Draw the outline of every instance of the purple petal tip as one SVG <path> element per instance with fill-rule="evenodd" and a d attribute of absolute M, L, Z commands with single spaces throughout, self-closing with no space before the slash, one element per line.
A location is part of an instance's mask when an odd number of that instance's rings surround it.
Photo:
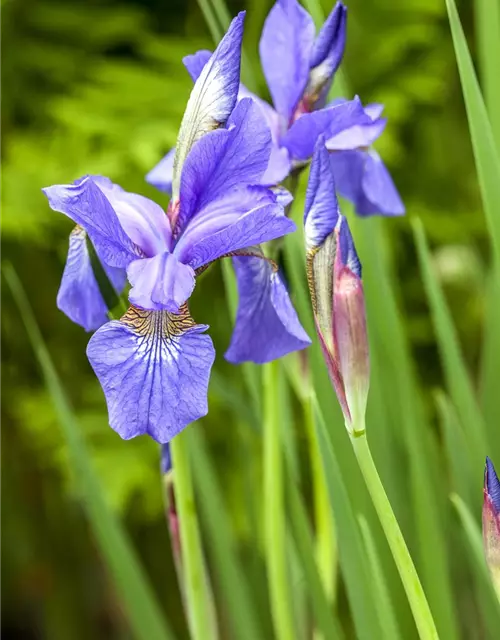
<path fill-rule="evenodd" d="M 500 481 L 498 477 L 493 464 L 490 458 L 486 456 L 484 487 L 486 492 L 490 498 L 497 513 L 500 513 Z"/>

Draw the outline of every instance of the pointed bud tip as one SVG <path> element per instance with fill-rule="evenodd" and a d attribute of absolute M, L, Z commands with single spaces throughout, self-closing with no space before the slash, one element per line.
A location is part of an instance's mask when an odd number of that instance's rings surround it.
<path fill-rule="evenodd" d="M 495 509 L 496 515 L 500 514 L 500 482 L 491 459 L 487 456 L 486 459 L 484 481 L 484 490 L 489 498 L 494 509 Z"/>

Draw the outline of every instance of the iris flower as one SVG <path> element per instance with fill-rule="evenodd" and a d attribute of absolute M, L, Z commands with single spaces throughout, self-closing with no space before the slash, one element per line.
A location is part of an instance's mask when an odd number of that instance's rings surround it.
<path fill-rule="evenodd" d="M 208 381 L 215 354 L 211 338 L 205 334 L 207 326 L 194 323 L 186 303 L 194 288 L 196 276 L 215 260 L 229 255 L 265 264 L 266 281 L 262 287 L 262 275 L 258 269 L 243 291 L 260 317 L 259 335 L 253 335 L 257 322 L 239 313 L 236 330 L 229 350 L 233 360 L 239 360 L 246 349 L 253 345 L 256 358 L 264 361 L 309 344 L 279 277 L 253 247 L 295 230 L 294 223 L 286 218 L 279 196 L 259 184 L 267 167 L 272 144 L 269 130 L 257 106 L 249 99 L 237 102 L 244 13 L 237 16 L 195 83 L 181 124 L 173 169 L 172 198 L 166 214 L 159 205 L 140 195 L 129 193 L 102 176 L 85 176 L 72 184 L 53 186 L 44 190 L 52 208 L 67 215 L 86 232 L 104 269 L 114 269 L 121 279 L 125 273 L 132 287 L 129 292 L 130 308 L 120 320 L 103 324 L 90 340 L 86 353 L 105 393 L 111 427 L 126 439 L 145 433 L 164 444 L 191 422 L 206 414 Z M 83 249 L 65 277 L 66 299 L 76 300 L 84 279 L 92 280 L 91 266 Z M 286 336 L 277 347 L 273 340 L 277 329 Z M 73 298 L 67 293 L 73 287 Z"/>
<path fill-rule="evenodd" d="M 241 85 L 238 99 L 250 97 L 258 104 L 271 130 L 273 146 L 267 170 L 262 178 L 262 184 L 273 185 L 282 181 L 293 171 L 303 167 L 310 161 L 318 136 L 323 135 L 331 155 L 332 164 L 339 193 L 354 203 L 358 214 L 365 215 L 376 213 L 395 216 L 404 213 L 404 206 L 388 172 L 379 155 L 371 146 L 384 129 L 387 120 L 380 117 L 383 107 L 376 104 L 363 106 L 357 96 L 353 101 L 339 100 L 326 104 L 327 95 L 343 56 L 346 38 L 347 9 L 340 1 L 336 4 L 316 37 L 312 18 L 296 0 L 278 0 L 267 17 L 260 42 L 260 54 L 262 66 L 273 102 L 273 107 Z M 175 150 L 171 150 L 146 178 L 149 182 L 165 192 L 171 192 L 173 161 Z M 185 58 L 184 63 L 195 82 L 211 54 L 203 50 Z"/>
<path fill-rule="evenodd" d="M 306 198 L 304 219 L 308 278 L 316 327 L 331 380 L 343 412 L 347 428 L 351 431 L 363 431 L 369 384 L 369 358 L 364 297 L 361 276 L 361 266 L 346 218 L 341 214 L 335 193 L 335 185 L 328 152 L 323 138 L 319 137 L 311 166 Z"/>

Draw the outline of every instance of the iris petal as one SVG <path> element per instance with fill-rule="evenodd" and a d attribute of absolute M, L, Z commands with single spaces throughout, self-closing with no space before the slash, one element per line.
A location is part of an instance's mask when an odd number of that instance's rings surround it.
<path fill-rule="evenodd" d="M 201 73 L 203 69 L 210 59 L 212 52 L 208 50 L 200 50 L 194 54 L 188 55 L 183 58 L 183 63 L 187 70 L 193 82 L 196 82 Z"/>
<path fill-rule="evenodd" d="M 158 311 L 143 311 L 132 306 L 121 320 L 109 322 L 98 330 L 90 340 L 87 350 L 88 358 L 103 388 L 108 408 L 110 425 L 124 440 L 147 433 L 159 443 L 167 443 L 187 425 L 205 415 L 208 411 L 207 394 L 210 371 L 216 355 L 210 337 L 202 334 L 207 329 L 207 325 L 196 325 L 185 307 L 180 316 Z"/>
<path fill-rule="evenodd" d="M 373 149 L 369 151 L 341 151 L 330 154 L 330 160 L 338 191 L 342 196 L 351 201 L 355 205 L 356 213 L 363 215 L 381 214 L 386 215 L 401 215 L 405 213 L 405 208 L 389 173 L 380 157 Z"/>
<path fill-rule="evenodd" d="M 257 105 L 249 99 L 243 99 L 238 103 L 228 122 L 228 129 L 215 131 L 203 137 L 193 148 L 184 166 L 181 182 L 181 201 L 178 227 L 181 232 L 189 223 L 190 219 L 207 205 L 242 185 L 259 184 L 268 164 L 271 146 L 271 138 L 269 129 Z"/>
<path fill-rule="evenodd" d="M 87 245 L 86 233 L 82 227 L 77 226 L 70 235 L 68 255 L 57 298 L 57 305 L 72 321 L 81 326 L 87 331 L 93 331 L 109 320 L 107 315 L 108 309 L 101 293 L 93 271 Z M 125 271 L 103 266 L 117 293 L 121 292 L 125 283 Z"/>
<path fill-rule="evenodd" d="M 262 258 L 254 257 L 238 257 L 233 259 L 238 285 L 239 303 L 235 326 L 229 347 L 225 355 L 226 359 L 234 363 L 250 361 L 260 364 L 279 358 L 291 352 L 306 348 L 311 342 L 305 331 L 301 325 L 282 279 L 269 262 Z"/>
<path fill-rule="evenodd" d="M 171 230 L 169 221 L 163 209 L 153 201 L 143 196 L 125 191 L 118 185 L 103 177 L 94 177 L 94 180 L 113 208 L 123 229 L 130 239 L 149 257 L 170 249 L 171 239 Z"/>
<path fill-rule="evenodd" d="M 202 232 L 198 234 L 192 233 L 189 241 L 179 248 L 178 259 L 196 269 L 205 265 L 220 257 L 248 247 L 272 240 L 292 232 L 296 229 L 294 222 L 284 216 L 282 207 L 276 203 L 260 205 L 239 216 L 234 222 L 230 223 L 232 216 L 229 216 L 220 229 L 211 233 Z M 211 207 L 217 208 L 218 214 L 224 217 L 224 200 L 219 203 L 211 203 Z M 230 213 L 233 209 L 229 209 L 225 213 Z M 178 246 L 173 253 L 178 253 Z"/>
<path fill-rule="evenodd" d="M 296 0 L 278 0 L 271 10 L 265 22 L 259 47 L 262 66 L 266 79 L 276 110 L 288 123 L 291 119 L 298 103 L 306 87 L 309 75 L 310 59 L 315 33 L 315 28 L 311 17 L 300 5 Z"/>
<path fill-rule="evenodd" d="M 157 189 L 166 193 L 171 194 L 172 190 L 173 169 L 173 165 L 175 154 L 175 148 L 174 146 L 162 159 L 146 176 L 146 181 Z"/>
<path fill-rule="evenodd" d="M 98 254 L 106 265 L 123 268 L 140 255 L 140 251 L 125 232 L 121 225 L 117 215 L 110 203 L 91 175 L 87 176 L 70 185 L 56 185 L 43 189 L 51 208 L 66 215 L 86 230 Z"/>
<path fill-rule="evenodd" d="M 174 164 L 172 192 L 175 200 L 179 199 L 180 182 L 183 165 L 191 149 L 196 141 L 203 137 L 206 133 L 224 125 L 235 105 L 237 98 L 239 83 L 241 48 L 245 12 L 241 12 L 231 23 L 230 27 L 201 73 L 192 90 L 180 128 L 177 143 Z"/>
<path fill-rule="evenodd" d="M 195 286 L 194 273 L 192 268 L 180 262 L 175 255 L 165 252 L 154 257 L 137 260 L 131 263 L 126 271 L 132 287 L 129 296 L 131 303 L 145 309 L 154 310 L 166 310 L 174 313 L 178 312 L 180 307 L 190 296 Z"/>
<path fill-rule="evenodd" d="M 287 147 L 291 156 L 295 159 L 303 161 L 309 159 L 312 155 L 316 141 L 321 134 L 328 140 L 345 130 L 357 125 L 371 124 L 372 120 L 365 112 L 358 97 L 353 100 L 348 101 L 310 113 L 306 113 L 296 120 L 282 140 L 282 144 Z"/>
<path fill-rule="evenodd" d="M 311 69 L 308 87 L 306 93 L 315 97 L 314 104 L 315 109 L 323 107 L 328 93 L 333 81 L 333 77 L 342 60 L 345 48 L 346 38 L 347 8 L 341 2 L 337 2 L 334 8 L 323 25 L 314 43 L 310 63 Z"/>

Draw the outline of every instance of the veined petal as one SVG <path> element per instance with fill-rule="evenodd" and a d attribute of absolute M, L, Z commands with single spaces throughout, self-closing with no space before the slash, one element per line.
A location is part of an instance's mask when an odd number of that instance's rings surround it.
<path fill-rule="evenodd" d="M 371 215 L 375 214 L 390 215 L 402 215 L 405 211 L 405 207 L 383 162 L 378 154 L 373 150 L 367 151 L 348 151 L 334 152 L 330 154 L 330 161 L 339 193 L 355 205 L 356 212 L 360 215 Z"/>
<path fill-rule="evenodd" d="M 174 165 L 172 191 L 174 200 L 178 200 L 179 196 L 182 168 L 194 143 L 201 138 L 208 132 L 224 125 L 236 103 L 239 85 L 241 45 L 245 12 L 241 12 L 231 23 L 230 27 L 201 73 L 192 90 L 180 128 L 177 143 Z"/>
<path fill-rule="evenodd" d="M 282 140 L 282 145 L 288 149 L 292 158 L 303 161 L 309 159 L 313 152 L 316 141 L 320 135 L 324 135 L 326 141 L 343 131 L 357 125 L 371 124 L 373 120 L 365 113 L 358 96 L 356 99 L 310 113 L 306 113 L 297 119 Z"/>
<path fill-rule="evenodd" d="M 239 303 L 235 326 L 229 347 L 225 355 L 227 360 L 234 363 L 250 361 L 260 364 L 279 358 L 289 353 L 307 347 L 311 342 L 300 323 L 285 286 L 279 274 L 267 260 L 257 257 L 235 257 L 233 261 L 238 283 Z"/>
<path fill-rule="evenodd" d="M 374 150 L 366 151 L 365 169 L 362 184 L 366 198 L 366 202 L 360 203 L 359 210 L 360 215 L 368 215 L 374 213 L 381 213 L 387 215 L 403 215 L 405 212 L 405 207 L 388 171 L 378 153 Z"/>
<path fill-rule="evenodd" d="M 70 185 L 55 185 L 42 190 L 47 197 L 51 208 L 66 215 L 86 230 L 98 254 L 106 265 L 123 268 L 142 253 L 123 229 L 116 213 L 109 201 L 97 184 L 94 176 L 87 176 Z"/>
<path fill-rule="evenodd" d="M 310 174 L 306 193 L 304 221 L 306 246 L 308 251 L 320 246 L 336 226 L 340 215 L 335 189 L 335 182 L 330 163 L 329 154 L 325 146 L 324 139 L 321 135 L 316 144 L 310 170 Z"/>
<path fill-rule="evenodd" d="M 334 75 L 340 64 L 344 53 L 346 38 L 347 8 L 341 2 L 337 2 L 321 29 L 315 41 L 311 55 L 309 81 L 306 93 L 315 108 L 323 107 L 333 80 Z"/>
<path fill-rule="evenodd" d="M 167 443 L 187 425 L 205 415 L 208 411 L 207 394 L 210 371 L 216 355 L 210 337 L 202 334 L 207 329 L 207 325 L 196 325 L 185 307 L 179 315 L 158 311 L 144 311 L 132 306 L 121 320 L 109 322 L 98 330 L 90 340 L 87 350 L 89 360 L 103 388 L 108 408 L 110 426 L 125 440 L 146 433 L 161 444 Z"/>
<path fill-rule="evenodd" d="M 259 47 L 262 66 L 275 107 L 279 114 L 289 123 L 307 84 L 310 65 L 310 59 L 315 33 L 314 24 L 311 17 L 296 0 L 278 0 L 273 7 L 265 21 Z"/>
<path fill-rule="evenodd" d="M 144 309 L 153 310 L 166 310 L 174 313 L 178 312 L 181 305 L 185 303 L 191 294 L 195 285 L 194 272 L 192 268 L 180 262 L 174 254 L 165 252 L 150 258 L 137 260 L 131 263 L 126 271 L 132 287 L 129 294 L 129 299 L 131 303 Z"/>
<path fill-rule="evenodd" d="M 296 229 L 295 224 L 284 215 L 282 207 L 276 202 L 269 204 L 261 204 L 236 217 L 230 214 L 231 210 L 226 210 L 227 200 L 210 204 L 210 208 L 219 208 L 220 217 L 207 213 L 206 218 L 209 224 L 203 230 L 200 226 L 183 239 L 183 244 L 179 244 L 174 251 L 179 260 L 195 269 L 205 265 L 220 257 L 248 247 L 272 240 L 292 232 Z"/>
<path fill-rule="evenodd" d="M 171 194 L 172 190 L 173 169 L 173 165 L 175 154 L 175 146 L 162 159 L 146 176 L 146 181 L 157 189 L 166 193 Z"/>
<path fill-rule="evenodd" d="M 268 165 L 271 146 L 271 138 L 269 129 L 256 104 L 251 99 L 243 99 L 236 106 L 228 122 L 228 128 L 212 132 L 197 142 L 185 163 L 181 183 L 180 211 L 177 225 L 181 234 L 195 216 L 211 202 L 215 202 L 221 197 L 240 187 L 259 183 Z"/>
<path fill-rule="evenodd" d="M 184 57 L 182 61 L 194 83 L 197 81 L 203 69 L 210 59 L 212 52 L 208 50 L 200 50 L 197 52 Z"/>
<path fill-rule="evenodd" d="M 330 151 L 352 150 L 371 146 L 384 130 L 388 119 L 380 117 L 384 107 L 380 104 L 374 103 L 364 106 L 365 115 L 369 117 L 371 121 L 366 121 L 361 124 L 357 124 L 349 128 L 344 130 L 327 140 L 326 145 Z M 338 98 L 330 103 L 330 106 L 337 106 L 348 101 L 343 98 Z"/>
<path fill-rule="evenodd" d="M 115 212 L 123 229 L 128 236 L 142 251 L 148 258 L 161 252 L 170 250 L 171 240 L 171 230 L 169 221 L 165 212 L 158 204 L 143 196 L 125 191 L 119 186 L 106 178 L 96 177 L 95 182 L 108 200 Z"/>
<path fill-rule="evenodd" d="M 85 230 L 81 226 L 76 226 L 70 235 L 68 255 L 57 297 L 57 307 L 73 321 L 81 326 L 87 331 L 93 331 L 108 321 L 108 309 L 102 296 L 92 268 L 90 257 L 88 250 Z M 121 292 L 125 283 L 125 271 L 102 265 L 117 293 Z"/>
<path fill-rule="evenodd" d="M 261 185 L 272 186 L 277 184 L 286 178 L 290 170 L 291 165 L 288 152 L 285 148 L 279 146 L 279 141 L 282 133 L 287 127 L 287 123 L 270 105 L 255 94 L 249 91 L 244 85 L 240 84 L 238 95 L 238 102 L 246 98 L 251 98 L 260 110 L 270 130 L 272 142 L 268 165 L 266 170 L 260 181 Z M 185 57 L 183 61 L 193 80 L 196 81 L 203 68 L 210 56 L 210 52 L 202 50 L 190 56 Z"/>
<path fill-rule="evenodd" d="M 291 163 L 289 153 L 285 147 L 281 147 L 273 142 L 267 168 L 261 179 L 261 184 L 268 186 L 273 186 L 278 184 L 284 180 L 289 175 L 291 168 Z"/>

